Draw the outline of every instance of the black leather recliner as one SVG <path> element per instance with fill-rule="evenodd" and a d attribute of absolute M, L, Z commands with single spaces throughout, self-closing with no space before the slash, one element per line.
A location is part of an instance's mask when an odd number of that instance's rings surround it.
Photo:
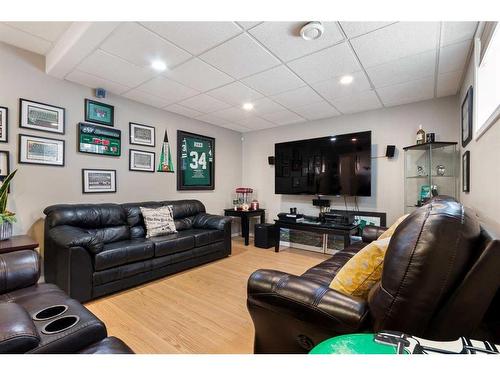
<path fill-rule="evenodd" d="M 56 284 L 73 298 L 83 302 L 170 274 L 231 255 L 231 229 L 230 218 L 216 215 L 206 214 L 204 205 L 199 200 L 180 200 L 176 201 L 149 202 L 118 204 L 90 204 L 56 205 L 46 208 L 44 255 L 45 263 L 45 280 Z M 177 233 L 159 237 L 145 238 L 146 231 L 140 207 L 159 207 L 164 205 L 172 205 Z"/>
<path fill-rule="evenodd" d="M 499 298 L 500 276 L 500 231 L 496 228 L 481 226 L 476 217 L 459 203 L 449 197 L 437 197 L 428 204 L 416 210 L 400 224 L 392 237 L 384 259 L 382 280 L 372 288 L 367 299 L 349 296 L 328 288 L 340 268 L 364 245 L 353 245 L 307 271 L 301 277 L 274 270 L 259 270 L 252 274 L 248 282 L 247 306 L 255 326 L 254 352 L 259 353 L 306 353 L 313 347 L 328 338 L 344 334 L 393 330 L 437 340 L 454 340 L 461 336 L 499 342 L 500 338 Z M 364 241 L 368 242 L 377 238 L 382 231 L 369 227 L 364 234 Z"/>
<path fill-rule="evenodd" d="M 0 253 L 0 353 L 57 353 L 116 354 L 120 353 L 131 354 L 132 350 L 120 340 L 114 337 L 107 337 L 105 324 L 77 301 L 70 298 L 56 286 L 52 284 L 37 284 L 40 274 L 40 261 L 38 253 L 32 250 L 21 250 L 7 253 Z"/>

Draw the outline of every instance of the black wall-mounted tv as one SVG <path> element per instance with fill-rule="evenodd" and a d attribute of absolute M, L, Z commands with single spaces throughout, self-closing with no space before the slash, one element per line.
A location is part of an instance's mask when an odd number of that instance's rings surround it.
<path fill-rule="evenodd" d="M 275 144 L 275 194 L 289 194 L 367 196 L 371 196 L 371 131 L 361 132 L 281 143 Z"/>

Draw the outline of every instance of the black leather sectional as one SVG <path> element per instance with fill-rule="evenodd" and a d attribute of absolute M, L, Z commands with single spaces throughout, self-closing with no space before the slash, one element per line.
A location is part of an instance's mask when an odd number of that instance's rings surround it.
<path fill-rule="evenodd" d="M 160 277 L 231 255 L 231 229 L 230 218 L 206 213 L 204 205 L 199 200 L 181 200 L 176 201 L 147 202 L 119 204 L 92 204 L 54 205 L 45 209 L 45 278 L 47 282 L 55 283 L 72 297 L 80 301 L 86 301 Z M 159 207 L 164 205 L 172 205 L 177 233 L 159 237 L 145 238 L 146 231 L 140 207 Z"/>
<path fill-rule="evenodd" d="M 40 275 L 40 259 L 38 253 L 32 250 L 20 250 L 0 254 L 0 353 L 73 353 L 96 354 L 129 354 L 133 352 L 126 344 L 116 337 L 107 337 L 107 331 L 104 323 L 78 302 L 70 298 L 54 284 L 37 283 Z"/>

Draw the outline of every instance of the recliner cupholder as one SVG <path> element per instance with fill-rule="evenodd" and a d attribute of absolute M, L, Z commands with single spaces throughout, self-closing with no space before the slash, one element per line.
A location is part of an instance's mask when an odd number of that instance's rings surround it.
<path fill-rule="evenodd" d="M 80 318 L 75 315 L 70 315 L 62 317 L 56 319 L 44 326 L 42 333 L 49 335 L 56 334 L 64 331 L 74 326 L 79 322 Z"/>
<path fill-rule="evenodd" d="M 37 321 L 41 321 L 50 319 L 61 315 L 68 310 L 68 306 L 66 305 L 54 305 L 45 308 L 41 310 L 34 314 L 33 314 L 32 318 Z"/>

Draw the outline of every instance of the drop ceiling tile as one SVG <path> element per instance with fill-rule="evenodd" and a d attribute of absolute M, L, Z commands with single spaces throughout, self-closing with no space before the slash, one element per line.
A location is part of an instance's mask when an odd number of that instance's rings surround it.
<path fill-rule="evenodd" d="M 348 38 L 353 38 L 371 32 L 389 25 L 396 22 L 345 22 L 341 21 L 340 23 L 342 27 Z"/>
<path fill-rule="evenodd" d="M 358 92 L 368 91 L 371 87 L 369 82 L 365 75 L 362 71 L 360 71 L 350 74 L 353 78 L 352 83 L 348 85 L 344 85 L 340 83 L 341 76 L 325 81 L 318 82 L 311 85 L 318 93 L 328 100 L 331 100 L 339 97 L 352 95 Z"/>
<path fill-rule="evenodd" d="M 468 56 L 469 51 L 471 47 L 471 43 L 470 39 L 465 41 L 448 45 L 440 49 L 439 62 L 439 74 L 446 73 L 456 71 L 463 70 Z"/>
<path fill-rule="evenodd" d="M 223 126 L 229 123 L 229 121 L 216 116 L 214 114 L 210 113 L 208 114 L 206 114 L 196 117 L 196 119 L 202 121 L 210 123 L 214 125 Z"/>
<path fill-rule="evenodd" d="M 132 88 L 115 82 L 113 82 L 81 71 L 75 70 L 69 73 L 65 78 L 66 80 L 74 82 L 94 89 L 97 88 L 103 88 L 110 92 L 118 95 Z"/>
<path fill-rule="evenodd" d="M 347 74 L 361 70 L 360 66 L 347 43 L 342 43 L 337 45 L 315 53 L 289 63 L 288 66 L 308 83 L 314 83 L 327 80 L 342 75 Z"/>
<path fill-rule="evenodd" d="M 328 118 L 340 115 L 338 111 L 325 101 L 320 102 L 303 106 L 294 108 L 294 112 L 295 112 L 304 118 L 308 120 L 315 120 L 319 119 Z"/>
<path fill-rule="evenodd" d="M 336 22 L 322 22 L 325 30 L 320 39 L 306 41 L 300 37 L 300 29 L 306 22 L 265 22 L 255 27 L 248 31 L 251 34 L 272 52 L 282 60 L 287 61 L 306 55 L 335 44 L 345 40 Z"/>
<path fill-rule="evenodd" d="M 459 89 L 460 82 L 463 72 L 461 71 L 456 71 L 454 72 L 439 74 L 437 77 L 437 97 L 440 97 L 452 95 L 456 95 Z"/>
<path fill-rule="evenodd" d="M 267 50 L 263 48 L 248 35 L 242 34 L 205 53 L 200 56 L 201 59 L 216 67 L 235 78 L 239 79 L 268 69 L 280 64 L 280 61 L 270 54 Z"/>
<path fill-rule="evenodd" d="M 124 85 L 134 87 L 151 78 L 157 74 L 150 69 L 146 69 L 139 67 L 113 55 L 107 53 L 101 50 L 97 50 L 81 62 L 77 69 L 100 77 L 105 78 Z"/>
<path fill-rule="evenodd" d="M 254 106 L 253 112 L 257 115 L 261 115 L 263 114 L 277 112 L 285 110 L 285 108 L 284 107 L 268 98 L 263 98 L 253 102 Z"/>
<path fill-rule="evenodd" d="M 254 117 L 250 117 L 237 121 L 238 125 L 242 125 L 252 130 L 257 130 L 275 127 L 276 125 L 273 123 L 262 118 L 253 116 Z"/>
<path fill-rule="evenodd" d="M 376 88 L 387 86 L 431 76 L 433 76 L 435 72 L 436 60 L 436 49 L 403 58 L 366 69 L 369 77 Z"/>
<path fill-rule="evenodd" d="M 352 45 L 364 67 L 367 68 L 419 53 L 436 48 L 438 40 L 439 26 L 439 22 L 399 22 L 394 24 L 361 36 L 351 40 Z"/>
<path fill-rule="evenodd" d="M 238 132 L 243 133 L 251 131 L 251 129 L 249 129 L 241 125 L 230 123 L 223 125 L 223 127 L 228 129 L 233 130 Z"/>
<path fill-rule="evenodd" d="M 132 100 L 156 107 L 161 108 L 165 107 L 169 102 L 169 101 L 138 89 L 134 89 L 122 95 L 123 96 Z"/>
<path fill-rule="evenodd" d="M 188 117 L 193 118 L 202 115 L 202 113 L 198 111 L 182 106 L 178 104 L 172 104 L 164 108 L 165 110 L 179 114 Z"/>
<path fill-rule="evenodd" d="M 241 81 L 246 84 L 246 85 L 253 88 L 266 95 L 274 95 L 283 92 L 302 87 L 306 84 L 292 72 L 284 64 L 271 69 L 246 78 Z"/>
<path fill-rule="evenodd" d="M 142 22 L 141 24 L 180 47 L 195 55 L 199 54 L 241 33 L 241 28 L 233 22 Z"/>
<path fill-rule="evenodd" d="M 137 87 L 141 91 L 160 97 L 168 102 L 164 105 L 178 102 L 187 98 L 192 97 L 198 94 L 199 92 L 176 82 L 161 76 L 158 76 L 143 84 Z"/>
<path fill-rule="evenodd" d="M 234 82 L 219 88 L 207 92 L 207 94 L 218 99 L 231 104 L 235 105 L 240 106 L 244 103 L 248 102 L 252 102 L 255 100 L 263 97 L 263 95 L 250 88 L 239 82 Z"/>
<path fill-rule="evenodd" d="M 5 43 L 10 44 L 23 49 L 34 52 L 38 54 L 46 54 L 50 49 L 52 45 L 51 43 L 43 39 L 22 31 L 9 26 L 3 23 L 0 23 L 0 41 Z"/>
<path fill-rule="evenodd" d="M 30 34 L 41 38 L 47 41 L 53 42 L 57 41 L 62 34 L 66 31 L 71 24 L 71 22 L 5 22 L 5 24 Z"/>
<path fill-rule="evenodd" d="M 243 29 L 247 30 L 252 28 L 256 26 L 257 25 L 262 23 L 262 21 L 237 21 L 236 23 L 242 27 Z"/>
<path fill-rule="evenodd" d="M 235 80 L 231 78 L 231 77 L 215 68 L 196 58 L 194 58 L 172 70 L 167 70 L 164 75 L 180 83 L 200 91 L 206 91 L 229 83 Z"/>
<path fill-rule="evenodd" d="M 381 108 L 382 106 L 376 95 L 374 91 L 370 90 L 363 92 L 359 93 L 349 96 L 342 97 L 331 101 L 334 106 L 340 111 L 345 114 L 359 112 Z"/>
<path fill-rule="evenodd" d="M 296 107 L 308 104 L 319 102 L 323 100 L 315 91 L 308 86 L 306 86 L 301 88 L 293 90 L 274 96 L 269 98 L 288 108 Z"/>
<path fill-rule="evenodd" d="M 217 111 L 226 108 L 230 107 L 230 105 L 217 99 L 205 94 L 201 94 L 183 101 L 179 103 L 183 106 L 196 110 L 203 113 L 208 113 Z"/>
<path fill-rule="evenodd" d="M 430 99 L 434 97 L 434 77 L 425 78 L 425 79 L 402 83 L 400 84 L 377 89 L 378 94 L 385 106 L 393 106 Z"/>
<path fill-rule="evenodd" d="M 150 68 L 151 62 L 158 59 L 164 61 L 168 68 L 179 64 L 191 58 L 190 54 L 167 41 L 135 22 L 124 22 L 109 36 L 101 46 L 102 50 L 111 53 L 139 66 Z"/>
<path fill-rule="evenodd" d="M 441 36 L 441 46 L 445 46 L 451 44 L 473 39 L 474 34 L 477 27 L 477 22 L 443 22 Z"/>
<path fill-rule="evenodd" d="M 243 110 L 241 107 L 232 107 L 230 108 L 224 109 L 213 113 L 213 115 L 228 121 L 235 122 L 239 121 L 246 118 L 250 117 L 253 115 L 251 112 Z"/>
<path fill-rule="evenodd" d="M 305 119 L 298 115 L 288 110 L 282 110 L 284 111 L 275 112 L 267 114 L 263 114 L 261 117 L 278 125 L 284 125 L 301 122 L 305 121 Z"/>

